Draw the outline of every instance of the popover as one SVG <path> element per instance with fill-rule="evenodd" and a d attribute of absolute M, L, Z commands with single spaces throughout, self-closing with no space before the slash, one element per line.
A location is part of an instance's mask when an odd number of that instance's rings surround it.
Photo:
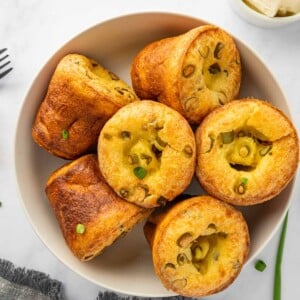
<path fill-rule="evenodd" d="M 32 130 L 32 135 L 35 142 L 40 146 L 49 152 L 57 156 L 67 159 L 74 159 L 88 152 L 95 151 L 100 130 L 107 119 L 121 107 L 129 103 L 138 99 L 131 87 L 118 78 L 119 77 L 103 67 L 94 60 L 79 54 L 70 54 L 63 57 L 58 64 L 52 77 L 45 97 L 37 111 Z"/>
<path fill-rule="evenodd" d="M 175 197 L 184 191 L 191 181 L 194 173 L 196 152 L 194 134 L 188 122 L 176 111 L 161 103 L 148 100 L 142 100 L 126 105 L 115 113 L 102 128 L 98 144 L 98 153 L 100 169 L 105 179 L 120 197 L 145 207 L 153 207 L 162 205 L 168 201 L 172 201 Z"/>
<path fill-rule="evenodd" d="M 192 124 L 199 124 L 205 115 L 215 108 L 228 102 L 237 97 L 239 91 L 241 80 L 241 63 L 238 49 L 232 37 L 225 31 L 217 26 L 209 25 L 202 25 L 180 35 L 155 41 L 144 48 L 137 54 L 132 63 L 131 72 L 132 85 L 138 96 L 142 99 L 155 99 L 175 109 L 179 112 Z"/>
<path fill-rule="evenodd" d="M 202 187 L 210 194 L 220 199 L 236 205 L 252 205 L 272 199 L 282 191 L 294 176 L 298 165 L 299 157 L 299 143 L 296 130 L 287 116 L 281 111 L 268 102 L 257 99 L 240 99 L 227 104 L 213 111 L 205 118 L 196 131 L 197 155 L 196 175 Z"/>
<path fill-rule="evenodd" d="M 46 193 L 59 224 L 66 242 L 70 249 L 76 257 L 82 261 L 90 260 L 101 253 L 103 250 L 129 231 L 139 222 L 149 216 L 151 210 L 130 203 L 122 199 L 107 185 L 102 176 L 99 169 L 97 156 L 93 154 L 87 154 L 63 166 L 52 173 L 47 182 L 46 187 Z"/>
<path fill-rule="evenodd" d="M 155 272 L 165 287 L 174 292 L 187 297 L 203 297 L 221 291 L 233 282 L 240 272 L 242 267 L 246 260 L 249 250 L 250 239 L 247 224 L 241 213 L 229 204 L 209 196 L 198 196 L 181 201 L 159 213 L 155 211 L 144 226 L 145 235 L 150 244 Z"/>

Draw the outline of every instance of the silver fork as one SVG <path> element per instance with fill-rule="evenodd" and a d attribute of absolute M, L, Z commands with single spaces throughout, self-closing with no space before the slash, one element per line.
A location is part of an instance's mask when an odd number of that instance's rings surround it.
<path fill-rule="evenodd" d="M 5 69 L 4 68 L 12 62 L 10 61 L 5 61 L 7 60 L 9 56 L 8 54 L 4 54 L 4 56 L 0 57 L 0 75 L 0 79 L 7 75 L 10 71 L 12 71 L 13 68 L 11 67 L 7 69 L 7 68 Z M 7 51 L 7 48 L 4 48 L 0 50 L 0 55 Z M 1 71 L 3 69 L 5 70 L 3 71 Z"/>

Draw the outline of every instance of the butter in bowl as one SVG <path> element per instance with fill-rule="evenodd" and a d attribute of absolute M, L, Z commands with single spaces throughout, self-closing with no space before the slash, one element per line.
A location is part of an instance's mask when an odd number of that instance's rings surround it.
<path fill-rule="evenodd" d="M 260 27 L 269 28 L 276 28 L 284 26 L 291 24 L 300 20 L 300 0 L 229 0 L 230 5 L 237 14 L 248 22 L 252 24 Z"/>

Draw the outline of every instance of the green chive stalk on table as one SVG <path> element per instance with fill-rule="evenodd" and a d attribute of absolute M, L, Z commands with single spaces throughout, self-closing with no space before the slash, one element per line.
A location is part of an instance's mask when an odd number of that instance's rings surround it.
<path fill-rule="evenodd" d="M 285 238 L 286 237 L 286 233 L 288 218 L 288 213 L 287 213 L 284 219 L 281 231 L 278 248 L 277 251 L 276 261 L 274 277 L 273 299 L 274 300 L 281 300 L 281 267 L 283 254 Z"/>

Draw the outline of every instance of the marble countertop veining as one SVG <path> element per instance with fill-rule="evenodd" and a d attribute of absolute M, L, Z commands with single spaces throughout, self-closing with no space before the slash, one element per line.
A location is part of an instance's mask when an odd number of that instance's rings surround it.
<path fill-rule="evenodd" d="M 46 60 L 63 44 L 78 33 L 97 23 L 120 15 L 138 12 L 157 11 L 180 13 L 196 17 L 217 24 L 232 33 L 254 49 L 267 64 L 284 91 L 288 100 L 294 122 L 299 133 L 300 127 L 300 96 L 299 81 L 300 59 L 300 23 L 278 29 L 264 29 L 253 26 L 240 19 L 231 9 L 227 1 L 212 0 L 208 1 L 199 0 L 121 1 L 112 0 L 105 2 L 94 0 L 77 1 L 65 0 L 42 1 L 36 0 L 0 0 L 0 48 L 8 47 L 14 70 L 5 79 L 0 81 L 0 186 L 2 207 L 0 209 L 0 257 L 7 259 L 22 267 L 32 268 L 47 273 L 52 277 L 63 282 L 67 300 L 95 299 L 101 288 L 76 274 L 55 257 L 38 238 L 26 217 L 18 195 L 14 169 L 14 133 L 19 112 L 24 98 L 31 83 Z M 261 273 L 255 270 L 252 263 L 245 267 L 235 282 L 222 293 L 209 297 L 209 299 L 220 300 L 228 299 L 233 300 L 267 300 L 272 299 L 273 279 L 276 253 L 279 236 L 278 231 L 259 255 L 267 264 L 267 269 Z M 300 259 L 300 224 L 299 220 L 300 208 L 300 194 L 299 175 L 297 180 L 290 209 L 289 219 L 282 270 L 282 300 L 300 299 L 299 275 Z"/>

